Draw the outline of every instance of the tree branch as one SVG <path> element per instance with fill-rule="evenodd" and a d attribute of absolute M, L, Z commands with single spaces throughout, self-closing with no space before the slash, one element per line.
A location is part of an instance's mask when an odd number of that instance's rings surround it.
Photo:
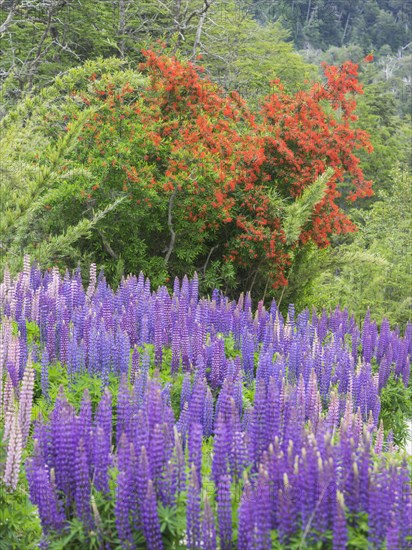
<path fill-rule="evenodd" d="M 13 18 L 17 11 L 17 10 L 20 6 L 21 2 L 14 0 L 11 6 L 8 14 L 4 22 L 1 24 L 0 29 L 0 35 L 4 34 L 7 30 L 9 26 L 13 23 Z M 3 9 L 4 0 L 0 3 L 0 8 Z"/>
<path fill-rule="evenodd" d="M 214 251 L 215 250 L 220 246 L 218 245 L 214 245 L 210 250 L 205 263 L 202 269 L 203 270 L 203 274 L 205 274 L 207 266 L 209 262 L 211 256 Z"/>
<path fill-rule="evenodd" d="M 106 239 L 103 233 L 98 229 L 97 230 L 97 231 L 102 240 L 103 245 L 106 251 L 113 259 L 117 260 L 118 258 L 117 254 L 115 253 L 110 244 Z"/>
<path fill-rule="evenodd" d="M 168 225 L 171 236 L 169 246 L 165 258 L 165 263 L 168 264 L 169 260 L 174 248 L 176 238 L 176 234 L 173 228 L 173 223 L 172 214 L 173 204 L 177 193 L 177 189 L 175 189 L 171 195 L 169 199 L 168 214 Z"/>

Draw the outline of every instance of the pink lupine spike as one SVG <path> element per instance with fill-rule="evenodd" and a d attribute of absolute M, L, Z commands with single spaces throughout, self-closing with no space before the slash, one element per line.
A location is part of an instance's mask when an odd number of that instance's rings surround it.
<path fill-rule="evenodd" d="M 23 376 L 19 408 L 19 421 L 21 426 L 21 430 L 23 445 L 25 445 L 28 437 L 30 426 L 31 414 L 33 398 L 34 380 L 34 369 L 32 363 L 31 357 L 30 355 Z"/>
<path fill-rule="evenodd" d="M 377 454 L 381 454 L 383 448 L 384 436 L 384 431 L 383 422 L 381 419 L 380 423 L 376 438 L 375 444 L 374 451 Z"/>
<path fill-rule="evenodd" d="M 4 423 L 4 432 L 3 437 L 5 441 L 8 438 L 10 434 L 13 422 L 13 419 L 15 411 L 15 397 L 14 390 L 11 378 L 8 372 L 7 375 L 6 382 L 4 390 L 3 407 Z"/>
<path fill-rule="evenodd" d="M 15 490 L 17 486 L 20 469 L 22 452 L 22 437 L 20 424 L 18 418 L 17 410 L 14 414 L 13 419 L 12 428 L 10 433 L 7 451 L 6 463 L 4 477 L 4 482 L 6 486 L 12 490 Z"/>

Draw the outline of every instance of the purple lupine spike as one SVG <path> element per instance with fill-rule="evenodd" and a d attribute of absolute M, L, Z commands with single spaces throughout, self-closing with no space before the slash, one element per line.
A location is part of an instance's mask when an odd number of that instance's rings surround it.
<path fill-rule="evenodd" d="M 78 443 L 78 435 L 77 420 L 75 416 L 73 407 L 67 401 L 61 389 L 58 401 L 52 414 L 51 423 L 51 431 L 53 451 L 53 464 L 56 476 L 56 488 L 64 494 L 69 502 L 73 499 L 74 473 L 73 465 L 75 460 L 75 455 Z"/>
<path fill-rule="evenodd" d="M 205 380 L 202 378 L 195 381 L 192 394 L 190 399 L 189 408 L 191 422 L 197 422 L 202 424 L 202 415 L 205 398 L 206 390 L 206 385 Z"/>
<path fill-rule="evenodd" d="M 163 543 L 160 528 L 160 524 L 157 511 L 157 506 L 156 497 L 152 481 L 149 479 L 147 492 L 141 511 L 142 528 L 148 547 L 153 550 L 159 550 L 163 549 Z"/>
<path fill-rule="evenodd" d="M 232 548 L 232 517 L 231 494 L 230 474 L 222 474 L 219 478 L 217 485 L 217 508 L 220 548 L 223 550 L 228 550 Z"/>
<path fill-rule="evenodd" d="M 203 433 L 205 437 L 209 437 L 212 433 L 213 429 L 214 417 L 214 412 L 213 397 L 211 391 L 209 387 L 207 387 L 206 392 L 203 408 L 202 415 Z"/>
<path fill-rule="evenodd" d="M 217 487 L 220 478 L 227 473 L 228 467 L 228 457 L 230 449 L 230 443 L 228 440 L 227 426 L 221 413 L 217 418 L 215 429 L 213 460 L 212 461 L 212 479 Z"/>
<path fill-rule="evenodd" d="M 339 397 L 337 392 L 333 391 L 331 395 L 330 403 L 329 404 L 327 417 L 326 421 L 330 431 L 333 432 L 337 428 L 339 420 Z"/>
<path fill-rule="evenodd" d="M 187 509 L 186 513 L 187 517 L 187 525 L 186 529 L 187 539 L 187 547 L 191 550 L 199 549 L 202 547 L 201 542 L 201 531 L 200 526 L 201 506 L 200 489 L 199 476 L 194 463 L 192 463 L 191 470 L 190 481 L 188 489 L 187 505 Z"/>
<path fill-rule="evenodd" d="M 410 359 L 408 356 L 405 361 L 404 367 L 402 373 L 402 377 L 403 383 L 405 387 L 408 387 L 411 373 Z"/>
<path fill-rule="evenodd" d="M 390 374 L 390 364 L 389 359 L 386 354 L 382 357 L 379 368 L 379 391 L 381 391 L 383 387 L 387 384 Z"/>
<path fill-rule="evenodd" d="M 150 468 L 146 449 L 143 445 L 140 450 L 140 453 L 137 461 L 138 465 L 136 472 L 136 486 L 140 508 L 142 507 L 146 494 L 147 494 L 148 484 L 150 477 Z"/>
<path fill-rule="evenodd" d="M 339 491 L 337 491 L 336 500 L 336 506 L 334 518 L 333 529 L 333 550 L 343 550 L 347 548 L 347 528 L 345 514 L 345 506 L 343 494 Z"/>
<path fill-rule="evenodd" d="M 195 304 L 198 302 L 199 296 L 198 298 L 199 285 L 199 281 L 197 272 L 195 272 L 190 286 L 190 302 Z"/>
<path fill-rule="evenodd" d="M 253 379 L 254 373 L 254 350 L 253 337 L 246 329 L 243 334 L 242 341 L 242 358 L 243 368 L 247 380 L 250 381 Z"/>
<path fill-rule="evenodd" d="M 90 528 L 92 527 L 91 522 L 91 485 L 89 477 L 89 473 L 88 458 L 83 439 L 80 439 L 75 458 L 75 487 L 74 498 L 77 516 L 84 524 Z"/>
<path fill-rule="evenodd" d="M 254 548 L 261 550 L 265 550 L 271 548 L 271 539 L 270 535 L 271 525 L 271 512 L 270 489 L 268 473 L 262 466 L 259 472 L 259 475 L 257 485 L 257 491 L 258 495 L 255 503 L 256 509 L 255 513 L 256 515 L 256 528 L 254 544 Z"/>
<path fill-rule="evenodd" d="M 247 476 L 245 474 L 245 480 L 240 503 L 238 510 L 238 550 L 247 550 L 254 547 L 254 536 L 255 496 Z"/>
<path fill-rule="evenodd" d="M 132 364 L 130 374 L 130 385 L 134 385 L 136 378 L 137 375 L 139 371 L 140 355 L 138 350 L 137 345 L 135 345 L 133 350 L 132 357 Z"/>
<path fill-rule="evenodd" d="M 279 539 L 286 548 L 294 531 L 293 519 L 291 507 L 290 488 L 288 475 L 285 471 L 283 474 L 283 482 L 282 486 L 279 490 L 278 499 L 279 499 L 278 518 L 278 523 Z"/>
<path fill-rule="evenodd" d="M 108 446 L 109 450 L 111 446 L 112 424 L 112 401 L 111 394 L 108 388 L 105 388 L 105 390 L 97 408 L 95 420 L 95 424 L 97 428 L 101 428 L 109 444 Z"/>
<path fill-rule="evenodd" d="M 246 442 L 245 433 L 239 429 L 236 429 L 233 435 L 231 451 L 229 455 L 230 467 L 231 474 L 234 480 L 240 479 L 243 472 L 248 463 L 248 452 Z"/>
<path fill-rule="evenodd" d="M 160 479 L 166 460 L 165 459 L 164 428 L 164 424 L 155 424 L 149 443 L 149 457 L 151 477 L 154 483 L 156 489 L 156 493 L 158 493 L 158 479 Z"/>
<path fill-rule="evenodd" d="M 174 429 L 174 446 L 172 459 L 173 469 L 173 474 L 174 478 L 173 485 L 175 488 L 175 492 L 179 493 L 185 490 L 186 479 L 185 468 L 185 457 L 182 444 L 182 441 L 176 427 Z"/>
<path fill-rule="evenodd" d="M 56 495 L 55 489 L 50 479 L 50 474 L 47 467 L 36 453 L 36 444 L 34 457 L 27 460 L 26 465 L 27 476 L 31 501 L 37 506 L 42 527 L 44 532 L 48 532 L 52 530 L 59 531 L 63 528 L 64 522 L 64 517 L 62 509 Z"/>
<path fill-rule="evenodd" d="M 41 384 L 42 394 L 47 400 L 49 396 L 48 389 L 49 391 L 49 358 L 47 348 L 45 348 L 42 354 L 41 363 Z"/>
<path fill-rule="evenodd" d="M 131 434 L 130 424 L 131 418 L 131 413 L 130 392 L 128 388 L 127 379 L 127 375 L 123 374 L 120 382 L 118 394 L 117 409 L 116 434 L 116 443 L 118 446 L 121 436 L 125 431 L 129 438 Z"/>
<path fill-rule="evenodd" d="M 132 473 L 135 468 L 135 458 L 133 445 L 129 445 L 125 436 L 122 441 L 123 450 L 128 451 L 127 453 L 130 459 L 128 465 L 124 460 L 117 479 L 117 483 L 115 509 L 116 526 L 119 537 L 123 548 L 133 548 L 133 534 L 131 524 L 131 520 L 135 518 L 137 510 L 137 500 L 134 494 L 135 485 L 134 478 Z"/>
<path fill-rule="evenodd" d="M 68 361 L 69 341 L 69 328 L 67 323 L 63 319 L 60 329 L 60 348 L 59 359 L 62 364 L 66 365 Z"/>
<path fill-rule="evenodd" d="M 202 523 L 202 548 L 205 550 L 214 550 L 217 548 L 216 539 L 216 532 L 214 515 L 207 496 L 205 496 L 204 501 Z"/>
<path fill-rule="evenodd" d="M 397 480 L 396 503 L 397 505 L 394 509 L 400 530 L 400 540 L 402 545 L 406 546 L 407 541 L 412 539 L 412 525 L 410 521 L 412 514 L 412 495 L 410 473 L 406 460 L 403 460 L 401 467 L 397 469 Z"/>
<path fill-rule="evenodd" d="M 181 394 L 180 402 L 180 406 L 181 410 L 183 410 L 185 403 L 189 403 L 192 391 L 191 381 L 190 374 L 186 373 L 183 380 Z"/>
<path fill-rule="evenodd" d="M 102 427 L 98 426 L 95 429 L 93 445 L 93 456 L 94 478 L 94 485 L 97 490 L 107 493 L 109 489 L 108 480 L 108 471 L 110 464 L 110 442 Z"/>
<path fill-rule="evenodd" d="M 188 403 L 186 402 L 182 411 L 181 412 L 179 419 L 176 425 L 177 428 L 182 438 L 183 449 L 184 448 L 185 448 L 188 429 L 189 428 L 190 420 L 189 410 Z"/>
<path fill-rule="evenodd" d="M 19 380 L 21 380 L 23 376 L 25 366 L 28 359 L 28 352 L 26 340 L 28 335 L 22 334 L 20 330 L 20 336 L 18 342 L 19 342 L 18 365 L 18 372 Z M 24 332 L 26 332 L 26 326 L 24 322 Z"/>
<path fill-rule="evenodd" d="M 202 425 L 196 422 L 190 424 L 189 430 L 188 445 L 188 449 L 189 465 L 194 466 L 198 481 L 199 487 L 201 483 L 201 475 L 202 453 Z"/>
<path fill-rule="evenodd" d="M 177 328 L 175 327 L 172 332 L 172 350 L 171 369 L 171 373 L 174 374 L 178 372 L 180 363 L 180 334 Z"/>
<path fill-rule="evenodd" d="M 163 341 L 162 337 L 163 327 L 163 320 L 161 312 L 160 300 L 156 301 L 154 323 L 154 341 L 155 361 L 155 365 L 160 367 L 162 363 L 163 353 Z"/>
<path fill-rule="evenodd" d="M 387 471 L 376 471 L 370 480 L 371 484 L 369 495 L 368 522 L 369 526 L 368 541 L 377 547 L 380 547 L 384 539 L 386 532 L 386 526 L 388 519 L 387 509 L 390 508 L 390 503 L 388 497 L 388 483 L 390 482 Z"/>
<path fill-rule="evenodd" d="M 89 465 L 91 468 L 92 452 L 92 407 L 90 395 L 87 388 L 84 392 L 80 408 L 80 411 L 78 419 L 78 433 L 79 439 L 83 440 L 84 445 L 88 458 Z"/>
<path fill-rule="evenodd" d="M 115 513 L 118 536 L 121 542 L 122 548 L 131 548 L 133 543 L 133 536 L 129 520 L 129 510 L 127 504 L 127 496 L 129 489 L 129 481 L 127 477 L 127 472 L 122 471 L 118 474 L 117 481 L 116 496 Z"/>
<path fill-rule="evenodd" d="M 190 368 L 191 361 L 190 360 L 190 347 L 189 334 L 186 320 L 185 318 L 180 326 L 180 346 L 182 362 L 183 369 L 186 370 Z"/>
<path fill-rule="evenodd" d="M 386 550 L 398 550 L 402 548 L 399 535 L 399 526 L 396 518 L 393 518 L 387 530 L 386 539 Z M 407 548 L 407 546 L 404 547 Z"/>

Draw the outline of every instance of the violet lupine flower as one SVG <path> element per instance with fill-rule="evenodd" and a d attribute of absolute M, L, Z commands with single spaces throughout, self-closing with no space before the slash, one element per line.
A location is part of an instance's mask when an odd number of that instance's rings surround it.
<path fill-rule="evenodd" d="M 245 474 L 245 480 L 241 498 L 238 510 L 238 550 L 249 550 L 249 548 L 253 548 L 254 540 L 253 542 L 254 534 L 254 519 L 255 511 L 254 507 L 255 501 L 255 496 L 247 476 Z"/>
<path fill-rule="evenodd" d="M 108 471 L 110 464 L 110 444 L 107 437 L 102 428 L 99 426 L 95 428 L 93 450 L 94 481 L 94 485 L 97 490 L 107 493 L 109 489 L 108 480 Z"/>
<path fill-rule="evenodd" d="M 347 532 L 347 528 L 345 514 L 345 506 L 343 494 L 339 491 L 337 491 L 336 502 L 336 506 L 334 518 L 333 529 L 333 550 L 345 550 L 347 547 L 347 541 L 348 537 Z"/>
<path fill-rule="evenodd" d="M 162 474 L 163 469 L 167 460 L 165 450 L 164 424 L 155 424 L 149 443 L 149 457 L 151 477 L 155 486 L 157 495 L 159 493 L 158 488 L 158 481 Z"/>
<path fill-rule="evenodd" d="M 201 484 L 201 475 L 202 453 L 202 425 L 198 423 L 191 423 L 189 427 L 188 448 L 189 465 L 194 466 L 196 473 L 198 481 L 199 487 Z"/>
<path fill-rule="evenodd" d="M 157 505 L 155 492 L 152 480 L 149 480 L 146 496 L 142 507 L 141 508 L 141 519 L 143 532 L 148 546 L 151 550 L 163 550 L 163 545 L 157 509 Z"/>
<path fill-rule="evenodd" d="M 82 439 L 80 439 L 75 458 L 75 492 L 74 497 L 77 517 L 87 526 L 91 529 L 91 506 L 90 502 L 91 496 L 91 484 L 89 476 L 89 472 L 88 459 L 84 443 Z"/>
<path fill-rule="evenodd" d="M 190 376 L 187 372 L 184 376 L 182 385 L 180 401 L 180 405 L 181 411 L 183 410 L 185 403 L 189 403 L 192 391 Z"/>
<path fill-rule="evenodd" d="M 61 504 L 57 498 L 54 485 L 51 480 L 49 471 L 46 465 L 38 458 L 35 456 L 27 460 L 26 467 L 30 496 L 31 501 L 38 507 L 39 515 L 43 531 L 47 533 L 52 530 L 59 531 L 64 527 L 64 516 Z"/>
<path fill-rule="evenodd" d="M 198 423 L 202 424 L 202 416 L 204 403 L 205 399 L 206 387 L 207 387 L 206 382 L 204 378 L 197 378 L 194 384 L 192 394 L 190 398 L 189 409 L 191 421 L 193 423 Z"/>
<path fill-rule="evenodd" d="M 130 392 L 128 386 L 127 379 L 127 375 L 123 373 L 120 383 L 118 393 L 117 411 L 116 428 L 116 444 L 119 445 L 120 437 L 125 432 L 129 438 L 130 436 L 130 423 L 131 413 Z"/>
<path fill-rule="evenodd" d="M 141 447 L 137 462 L 138 465 L 136 473 L 136 487 L 139 501 L 141 507 L 147 493 L 148 484 L 150 477 L 150 467 L 147 452 L 145 446 Z"/>
<path fill-rule="evenodd" d="M 122 548 L 133 548 L 133 534 L 130 519 L 130 494 L 131 490 L 130 479 L 130 475 L 128 471 L 120 471 L 117 478 L 115 510 L 116 526 L 119 538 L 121 542 Z"/>
<path fill-rule="evenodd" d="M 139 371 L 140 355 L 137 347 L 135 344 L 132 355 L 132 362 L 130 374 L 130 381 L 131 385 L 134 385 L 136 378 L 137 375 Z"/>
<path fill-rule="evenodd" d="M 368 540 L 374 545 L 379 548 L 383 542 L 386 532 L 388 517 L 388 510 L 390 510 L 391 504 L 389 494 L 389 486 L 390 480 L 387 471 L 375 471 L 370 478 L 370 484 L 368 514 L 369 533 Z"/>
<path fill-rule="evenodd" d="M 174 443 L 173 454 L 171 459 L 172 467 L 172 478 L 173 496 L 177 493 L 179 493 L 185 490 L 186 479 L 185 470 L 186 465 L 185 462 L 185 457 L 182 444 L 181 438 L 175 426 L 174 431 Z"/>
<path fill-rule="evenodd" d="M 226 475 L 228 471 L 228 462 L 230 447 L 230 442 L 228 439 L 228 427 L 225 423 L 222 415 L 220 414 L 217 419 L 215 429 L 213 453 L 212 468 L 212 478 L 216 486 L 218 486 L 219 480 L 222 476 Z"/>
<path fill-rule="evenodd" d="M 203 434 L 206 438 L 211 436 L 213 430 L 214 416 L 213 396 L 209 387 L 207 387 L 206 392 L 203 408 L 202 414 Z"/>
<path fill-rule="evenodd" d="M 204 497 L 204 502 L 202 518 L 202 548 L 205 550 L 216 550 L 217 546 L 216 541 L 216 532 L 214 515 L 207 496 Z"/>
<path fill-rule="evenodd" d="M 223 550 L 228 550 L 232 548 L 232 514 L 230 474 L 224 474 L 219 477 L 217 485 L 217 511 L 219 532 L 220 548 Z"/>
<path fill-rule="evenodd" d="M 187 515 L 187 525 L 186 529 L 187 537 L 187 547 L 191 550 L 195 550 L 202 547 L 200 538 L 201 536 L 201 525 L 200 521 L 201 513 L 201 505 L 199 477 L 194 464 L 192 462 L 190 480 L 188 489 L 187 506 L 186 517 Z"/>
<path fill-rule="evenodd" d="M 257 550 L 267 550 L 271 548 L 271 539 L 270 535 L 271 525 L 271 512 L 270 489 L 269 479 L 267 471 L 261 466 L 259 473 L 256 490 L 257 490 L 257 495 L 255 503 L 255 516 L 256 520 L 254 542 L 253 548 Z"/>
<path fill-rule="evenodd" d="M 53 462 L 49 466 L 54 467 L 56 476 L 56 488 L 64 494 L 69 502 L 73 500 L 74 478 L 75 472 L 73 467 L 78 441 L 77 419 L 76 419 L 73 407 L 68 403 L 61 388 L 59 396 L 54 410 L 51 417 L 52 456 Z"/>
<path fill-rule="evenodd" d="M 93 425 L 92 420 L 92 407 L 90 395 L 87 389 L 84 392 L 80 408 L 77 425 L 78 425 L 78 433 L 79 439 L 82 439 L 83 441 L 88 461 L 90 471 L 91 471 L 92 461 L 93 452 L 92 445 L 92 439 L 93 435 L 92 430 Z"/>
<path fill-rule="evenodd" d="M 42 395 L 46 397 L 47 400 L 48 398 L 49 380 L 48 372 L 49 366 L 49 359 L 48 355 L 47 348 L 45 348 L 42 354 L 41 363 L 41 381 Z"/>
<path fill-rule="evenodd" d="M 281 488 L 279 489 L 278 496 L 279 505 L 278 510 L 278 515 L 277 519 L 279 535 L 279 539 L 286 548 L 294 531 L 294 519 L 292 515 L 291 488 L 290 488 L 288 475 L 284 471 L 283 478 L 283 483 Z"/>

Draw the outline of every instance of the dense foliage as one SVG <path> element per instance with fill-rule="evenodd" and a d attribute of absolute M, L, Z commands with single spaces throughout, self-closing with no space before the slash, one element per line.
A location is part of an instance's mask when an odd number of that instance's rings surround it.
<path fill-rule="evenodd" d="M 340 195 L 339 182 L 346 180 L 347 195 L 350 200 L 371 195 L 371 182 L 365 180 L 355 150 L 361 148 L 370 149 L 367 134 L 352 127 L 355 103 L 352 95 L 363 91 L 357 80 L 357 66 L 349 62 L 340 67 L 325 67 L 326 84 L 315 84 L 307 91 L 288 95 L 278 81 L 255 116 L 237 94 L 226 96 L 192 64 L 149 51 L 141 68 L 147 80 L 135 73 L 108 73 L 102 64 L 88 64 L 83 72 L 71 72 L 44 95 L 52 109 L 32 98 L 3 120 L 4 141 L 11 151 L 10 163 L 18 162 L 25 144 L 21 136 L 37 134 L 50 146 L 45 153 L 30 146 L 31 163 L 25 168 L 29 173 L 35 165 L 44 166 L 47 175 L 34 191 L 16 220 L 16 204 L 9 199 L 10 209 L 3 227 L 3 242 L 11 262 L 21 246 L 41 258 L 34 247 L 49 235 L 64 234 L 80 225 L 85 212 L 101 211 L 106 212 L 89 242 L 80 239 L 71 258 L 56 247 L 59 255 L 66 263 L 83 255 L 94 257 L 112 277 L 119 265 L 129 271 L 142 269 L 161 284 L 169 277 L 197 270 L 205 272 L 209 262 L 214 263 L 232 288 L 255 284 L 261 290 L 286 284 L 285 276 L 294 251 L 310 239 L 320 246 L 328 245 L 330 235 L 352 231 L 355 227 L 335 202 Z M 73 97 L 61 102 L 58 91 L 62 88 Z M 127 199 L 110 212 L 114 199 L 122 196 Z M 42 125 L 36 129 L 29 121 L 36 121 L 43 117 Z M 14 134 L 18 140 L 17 148 L 10 138 Z M 10 187 L 6 180 L 5 195 Z"/>
<path fill-rule="evenodd" d="M 79 271 L 61 277 L 57 269 L 43 273 L 26 259 L 24 271 L 12 280 L 7 274 L 0 288 L 0 304 L 3 320 L 0 330 L 3 440 L 2 481 L 9 492 L 19 488 L 12 503 L 31 510 L 21 491 L 27 482 L 31 502 L 37 507 L 42 529 L 42 546 L 53 548 L 104 547 L 111 548 L 273 548 L 378 548 L 399 549 L 410 543 L 411 473 L 405 457 L 395 443 L 402 444 L 404 416 L 410 414 L 410 357 L 412 341 L 411 324 L 407 325 L 403 336 L 384 319 L 379 330 L 368 311 L 361 329 L 345 309 L 311 316 L 307 309 L 297 316 L 291 304 L 285 320 L 274 302 L 267 311 L 261 301 L 254 315 L 249 294 L 233 302 L 216 290 L 210 299 L 198 298 L 198 279 L 175 281 L 172 295 L 163 286 L 154 293 L 144 276 L 126 278 L 114 292 L 92 264 L 88 288 L 83 287 Z M 3 528 L 2 538 L 12 549 L 30 536 L 29 546 L 39 541 L 35 523 L 21 531 L 17 513 L 13 515 L 13 529 Z M 28 454 L 23 471 L 19 472 L 23 454 Z M 400 410 L 399 424 L 394 423 L 393 414 Z M 30 417 L 36 418 L 33 432 L 30 427 Z M 398 397 L 408 391 L 404 404 Z"/>

